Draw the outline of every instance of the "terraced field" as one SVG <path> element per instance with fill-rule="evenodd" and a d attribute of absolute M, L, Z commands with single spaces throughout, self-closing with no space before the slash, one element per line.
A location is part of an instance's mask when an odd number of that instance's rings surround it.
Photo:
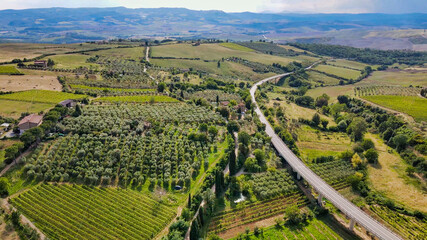
<path fill-rule="evenodd" d="M 252 234 L 243 236 L 245 239 L 249 239 L 253 240 L 260 239 L 280 240 L 284 239 L 289 240 L 296 240 L 300 239 L 313 240 L 323 240 L 334 239 L 338 240 L 342 239 L 346 240 L 359 239 L 358 237 L 345 231 L 338 226 L 334 225 L 331 225 L 330 221 L 325 221 L 317 219 L 313 219 L 306 224 L 300 227 L 290 227 L 286 225 L 278 227 L 276 226 L 264 229 L 263 234 L 256 235 Z M 240 239 L 238 238 L 232 238 L 235 239 Z"/>
<path fill-rule="evenodd" d="M 413 217 L 401 214 L 391 210 L 383 206 L 373 205 L 369 207 L 371 211 L 372 211 L 394 228 L 397 231 L 406 239 L 412 239 L 416 240 L 427 239 L 427 222 Z"/>
<path fill-rule="evenodd" d="M 51 239 L 148 239 L 154 236 L 174 217 L 175 213 L 172 207 L 164 203 L 153 200 L 152 197 L 131 190 L 104 188 L 92 188 L 84 186 L 74 185 L 60 185 L 56 186 L 49 184 L 42 184 L 11 199 L 11 203 L 33 222 Z"/>
<path fill-rule="evenodd" d="M 279 215 L 284 213 L 286 208 L 292 205 L 297 205 L 300 207 L 308 205 L 308 199 L 300 192 L 287 195 L 283 195 L 278 197 L 263 201 L 248 204 L 237 207 L 233 209 L 222 211 L 214 215 L 209 226 L 209 232 L 218 233 L 226 231 L 249 223 L 256 222 L 261 220 Z"/>

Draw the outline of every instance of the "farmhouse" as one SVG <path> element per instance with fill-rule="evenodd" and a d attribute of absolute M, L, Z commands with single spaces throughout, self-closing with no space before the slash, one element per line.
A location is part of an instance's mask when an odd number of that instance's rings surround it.
<path fill-rule="evenodd" d="M 43 115 L 42 117 L 42 115 L 30 114 L 22 119 L 19 123 L 18 126 L 21 131 L 23 131 L 39 126 L 42 122 Z"/>
<path fill-rule="evenodd" d="M 76 104 L 75 100 L 69 99 L 67 100 L 65 100 L 59 103 L 61 105 L 64 107 L 70 108 L 71 107 L 75 107 L 76 105 Z"/>
<path fill-rule="evenodd" d="M 45 60 L 36 60 L 35 62 L 34 60 L 34 65 L 40 67 L 47 68 L 47 61 Z"/>

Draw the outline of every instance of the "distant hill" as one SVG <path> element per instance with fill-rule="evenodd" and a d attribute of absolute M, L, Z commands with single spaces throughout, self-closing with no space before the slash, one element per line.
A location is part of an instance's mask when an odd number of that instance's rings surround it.
<path fill-rule="evenodd" d="M 263 38 L 285 41 L 289 40 L 339 43 L 345 38 L 361 39 L 375 31 L 372 37 L 386 38 L 391 39 L 402 38 L 401 34 L 378 36 L 377 32 L 401 29 L 427 29 L 427 14 L 280 14 L 252 13 L 248 12 L 238 13 L 228 13 L 221 11 L 198 11 L 181 8 L 159 8 L 151 9 L 147 8 L 133 9 L 118 7 L 116 8 L 59 8 L 16 10 L 6 10 L 0 11 L 0 41 L 13 41 L 59 43 L 68 43 L 116 38 L 170 37 L 175 38 L 215 38 L 239 40 L 256 40 Z M 424 41 L 426 35 L 421 31 L 416 31 L 403 37 L 409 46 L 413 44 L 409 39 L 417 39 L 415 44 Z M 362 45 L 370 45 L 365 40 L 358 43 Z"/>

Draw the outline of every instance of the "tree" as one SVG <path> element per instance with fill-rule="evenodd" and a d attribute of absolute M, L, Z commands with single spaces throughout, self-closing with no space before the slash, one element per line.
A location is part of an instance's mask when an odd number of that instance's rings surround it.
<path fill-rule="evenodd" d="M 321 119 L 321 123 L 324 129 L 326 129 L 329 122 L 329 121 L 325 119 Z"/>
<path fill-rule="evenodd" d="M 208 125 L 205 123 L 203 123 L 199 125 L 199 130 L 202 132 L 207 132 L 208 128 Z"/>
<path fill-rule="evenodd" d="M 211 125 L 213 126 L 209 126 L 208 131 L 208 132 L 212 137 L 213 138 L 217 135 L 218 131 L 218 130 L 215 126 Z"/>
<path fill-rule="evenodd" d="M 298 205 L 294 205 L 287 207 L 285 210 L 285 218 L 284 216 L 285 221 L 291 224 L 296 224 L 294 225 L 301 223 L 302 219 L 301 215 L 300 210 L 297 206 Z"/>
<path fill-rule="evenodd" d="M 237 173 L 237 169 L 236 158 L 235 151 L 232 150 L 229 155 L 229 167 L 230 175 L 235 175 L 233 174 Z"/>
<path fill-rule="evenodd" d="M 407 136 L 403 134 L 400 134 L 393 137 L 393 142 L 395 145 L 398 152 L 400 152 L 406 149 L 408 142 L 408 138 Z"/>
<path fill-rule="evenodd" d="M 246 159 L 244 165 L 245 170 L 249 172 L 260 172 L 261 170 L 260 166 L 258 164 L 256 159 L 251 157 L 250 157 Z"/>
<path fill-rule="evenodd" d="M 74 111 L 72 116 L 75 117 L 77 117 L 81 115 L 82 113 L 82 112 L 81 108 L 79 104 L 77 104 L 75 110 L 76 111 Z"/>
<path fill-rule="evenodd" d="M 349 97 L 346 95 L 340 95 L 337 97 L 337 101 L 338 100 L 340 104 L 347 104 L 349 101 Z"/>
<path fill-rule="evenodd" d="M 328 104 L 328 102 L 330 98 L 327 94 L 324 93 L 324 94 L 316 98 L 316 106 L 319 107 L 327 106 Z"/>
<path fill-rule="evenodd" d="M 263 150 L 259 149 L 255 149 L 253 152 L 254 155 L 256 160 L 257 160 L 259 166 L 264 166 L 265 164 L 265 152 Z"/>
<path fill-rule="evenodd" d="M 239 132 L 238 137 L 238 141 L 244 145 L 247 146 L 249 145 L 251 136 L 248 133 L 244 132 Z"/>
<path fill-rule="evenodd" d="M 227 130 L 232 134 L 234 132 L 238 132 L 239 130 L 239 126 L 237 122 L 235 121 L 230 121 L 227 125 Z"/>
<path fill-rule="evenodd" d="M 295 103 L 298 105 L 308 107 L 313 107 L 314 101 L 314 99 L 312 97 L 308 96 L 301 96 L 303 97 L 298 97 L 295 99 Z"/>
<path fill-rule="evenodd" d="M 218 110 L 221 116 L 227 119 L 228 119 L 229 115 L 229 111 L 228 108 L 224 107 L 220 107 L 222 108 L 218 108 L 220 109 Z"/>
<path fill-rule="evenodd" d="M 162 93 L 162 91 L 163 93 L 166 87 L 166 84 L 164 82 L 160 82 L 162 83 L 159 83 L 157 88 L 158 92 Z"/>
<path fill-rule="evenodd" d="M 360 168 L 363 164 L 364 162 L 363 161 L 357 153 L 355 153 L 352 158 L 351 161 L 353 168 L 357 169 L 361 169 Z"/>
<path fill-rule="evenodd" d="M 3 197 L 7 196 L 9 193 L 8 189 L 9 191 L 10 184 L 7 178 L 3 177 L 1 177 L 0 180 L 0 196 Z"/>
<path fill-rule="evenodd" d="M 366 132 L 367 128 L 367 124 L 364 118 L 360 117 L 355 117 L 348 127 L 347 131 L 350 133 L 354 141 L 358 141 L 362 139 L 365 132 Z"/>
<path fill-rule="evenodd" d="M 189 193 L 187 207 L 190 208 L 191 208 L 192 202 L 191 193 Z"/>
<path fill-rule="evenodd" d="M 375 146 L 372 140 L 370 139 L 364 139 L 361 144 L 362 147 L 365 151 L 369 149 L 373 149 Z"/>
<path fill-rule="evenodd" d="M 378 153 L 375 149 L 371 148 L 367 150 L 364 154 L 365 158 L 369 161 L 367 162 L 375 164 L 378 162 L 378 158 L 379 154 Z"/>
<path fill-rule="evenodd" d="M 314 126 L 318 126 L 320 122 L 320 115 L 317 113 L 315 113 L 312 118 L 312 121 Z"/>
<path fill-rule="evenodd" d="M 337 126 L 340 131 L 345 132 L 348 126 L 347 125 L 347 124 L 345 120 L 341 120 L 338 124 Z"/>
<path fill-rule="evenodd" d="M 217 67 L 220 68 L 221 66 L 221 64 L 219 60 L 217 63 Z"/>
<path fill-rule="evenodd" d="M 55 62 L 51 59 L 49 58 L 47 62 L 47 66 L 50 67 L 54 66 L 55 64 Z"/>

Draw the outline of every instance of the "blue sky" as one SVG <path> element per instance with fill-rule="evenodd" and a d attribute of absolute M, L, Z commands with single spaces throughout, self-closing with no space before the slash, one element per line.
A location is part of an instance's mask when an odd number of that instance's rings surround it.
<path fill-rule="evenodd" d="M 372 12 L 391 13 L 401 13 L 416 12 L 427 13 L 427 5 L 426 0 L 1 0 L 0 9 L 16 9 L 35 8 L 58 7 L 106 7 L 123 6 L 131 8 L 146 8 L 169 7 L 182 7 L 199 10 L 222 10 L 228 12 L 240 12 L 244 11 L 259 12 L 309 12 L 332 13 L 368 13 Z"/>

